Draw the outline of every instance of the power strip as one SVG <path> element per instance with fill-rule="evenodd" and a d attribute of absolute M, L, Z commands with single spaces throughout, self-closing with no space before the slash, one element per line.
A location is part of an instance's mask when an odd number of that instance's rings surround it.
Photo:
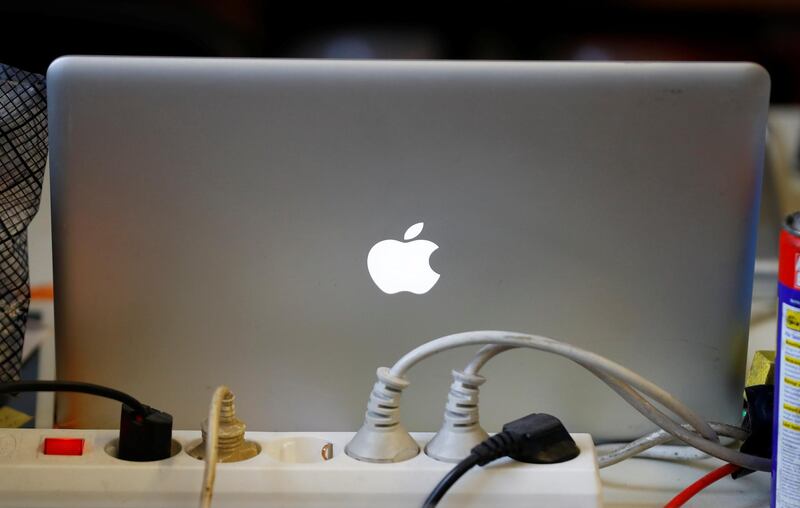
<path fill-rule="evenodd" d="M 201 443 L 200 431 L 177 431 L 173 433 L 173 457 L 164 460 L 146 463 L 127 462 L 114 457 L 117 430 L 0 429 L 0 507 L 194 507 L 198 506 L 204 463 L 186 452 Z M 344 447 L 354 434 L 337 432 L 302 433 L 247 432 L 247 439 L 255 442 L 262 448 L 258 456 L 242 462 L 218 464 L 213 501 L 214 507 L 418 507 L 435 485 L 454 465 L 430 459 L 422 451 L 417 457 L 401 463 L 377 464 L 358 461 L 344 454 Z M 506 507 L 597 508 L 601 506 L 601 487 L 592 439 L 588 434 L 573 434 L 574 439 L 581 451 L 578 457 L 568 462 L 552 465 L 526 464 L 504 460 L 470 471 L 448 492 L 440 507 L 502 506 Z M 411 433 L 422 449 L 433 433 Z"/>

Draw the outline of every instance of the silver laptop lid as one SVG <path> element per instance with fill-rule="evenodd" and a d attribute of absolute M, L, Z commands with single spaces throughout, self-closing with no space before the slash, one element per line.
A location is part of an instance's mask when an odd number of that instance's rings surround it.
<path fill-rule="evenodd" d="M 736 423 L 740 414 L 754 247 L 769 80 L 762 68 L 751 64 L 653 64 L 228 60 L 70 57 L 57 60 L 48 72 L 55 264 L 58 377 L 115 385 L 174 415 L 176 428 L 196 428 L 204 417 L 213 386 L 225 383 L 237 393 L 240 412 L 252 430 L 355 430 L 361 422 L 376 367 L 391 364 L 410 348 L 440 335 L 472 329 L 508 329 L 549 335 L 604 354 L 661 384 L 708 418 Z M 651 427 L 582 368 L 543 353 L 511 352 L 489 363 L 481 396 L 482 419 L 488 430 L 526 412 L 545 411 L 558 415 L 572 431 L 591 431 L 598 439 L 630 439 Z M 440 424 L 452 368 L 460 368 L 474 351 L 463 350 L 424 362 L 410 373 L 411 386 L 404 394 L 403 419 L 410 430 L 435 430 Z M 118 424 L 117 405 L 83 396 L 59 399 L 61 424 L 112 428 Z"/>

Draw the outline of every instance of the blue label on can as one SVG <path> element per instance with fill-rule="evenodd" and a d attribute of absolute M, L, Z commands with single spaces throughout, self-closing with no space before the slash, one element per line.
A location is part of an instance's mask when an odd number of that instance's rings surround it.
<path fill-rule="evenodd" d="M 776 398 L 774 412 L 773 445 L 772 508 L 800 508 L 800 290 L 778 283 L 778 329 L 775 371 Z"/>

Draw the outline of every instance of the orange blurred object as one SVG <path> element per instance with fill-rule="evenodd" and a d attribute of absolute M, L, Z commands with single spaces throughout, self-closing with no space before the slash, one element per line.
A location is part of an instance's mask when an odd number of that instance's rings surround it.
<path fill-rule="evenodd" d="M 35 286 L 31 287 L 31 300 L 43 300 L 52 301 L 54 298 L 54 291 L 52 285 L 43 285 L 39 286 Z"/>

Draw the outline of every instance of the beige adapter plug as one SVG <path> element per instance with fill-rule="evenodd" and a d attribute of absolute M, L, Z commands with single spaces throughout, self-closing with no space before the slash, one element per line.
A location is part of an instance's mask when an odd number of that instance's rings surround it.
<path fill-rule="evenodd" d="M 245 440 L 246 424 L 236 417 L 235 406 L 234 402 L 235 398 L 234 394 L 229 389 L 221 401 L 218 437 L 218 462 L 237 462 L 249 459 L 259 454 L 261 449 L 257 443 Z M 206 442 L 209 424 L 208 418 L 201 423 L 202 442 L 187 452 L 192 456 L 201 460 L 205 459 Z"/>

